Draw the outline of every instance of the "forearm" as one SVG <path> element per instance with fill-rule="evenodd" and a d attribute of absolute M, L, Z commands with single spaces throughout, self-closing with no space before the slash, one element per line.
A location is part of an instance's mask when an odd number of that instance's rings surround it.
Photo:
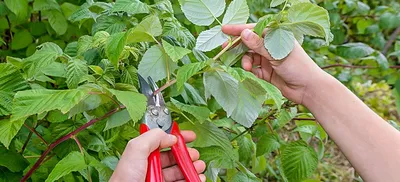
<path fill-rule="evenodd" d="M 395 181 L 400 179 L 400 133 L 370 109 L 348 89 L 333 77 L 322 72 L 316 83 L 308 88 L 303 100 L 304 105 L 311 111 L 330 136 L 340 148 L 365 181 Z"/>

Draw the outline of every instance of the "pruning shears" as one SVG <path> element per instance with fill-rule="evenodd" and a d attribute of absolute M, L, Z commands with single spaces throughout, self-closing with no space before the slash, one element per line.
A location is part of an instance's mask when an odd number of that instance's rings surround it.
<path fill-rule="evenodd" d="M 158 87 L 154 81 L 148 76 L 148 82 L 138 73 L 140 92 L 147 97 L 147 108 L 140 125 L 140 133 L 142 134 L 150 130 L 155 128 L 159 128 L 169 134 L 175 135 L 178 140 L 176 144 L 171 147 L 171 150 L 176 161 L 184 177 L 187 182 L 199 182 L 201 181 L 193 164 L 189 154 L 183 137 L 180 132 L 178 125 L 175 121 L 172 121 L 171 115 L 169 111 L 165 105 L 164 99 L 161 92 L 154 94 L 154 91 L 158 90 Z M 160 151 L 159 149 L 152 152 L 148 158 L 148 165 L 146 177 L 146 182 L 163 182 L 163 178 L 162 173 L 160 157 Z"/>

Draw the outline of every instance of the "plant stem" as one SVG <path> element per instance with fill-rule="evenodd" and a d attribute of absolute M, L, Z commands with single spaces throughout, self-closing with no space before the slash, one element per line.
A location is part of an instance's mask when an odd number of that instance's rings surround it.
<path fill-rule="evenodd" d="M 253 125 L 242 132 L 230 140 L 233 141 L 243 135 L 249 131 L 258 124 L 255 124 Z"/>
<path fill-rule="evenodd" d="M 33 133 L 31 130 L 30 133 L 28 135 L 27 139 L 24 143 L 21 149 L 20 153 L 23 154 L 24 151 L 27 146 L 28 142 L 29 142 L 31 137 Z"/>
<path fill-rule="evenodd" d="M 84 151 L 82 146 L 79 140 L 76 135 L 71 136 L 72 140 L 73 138 L 77 144 L 79 149 L 80 149 L 81 154 L 84 155 Z M 88 173 L 88 178 L 89 182 L 92 182 L 90 170 L 89 166 L 87 167 Z"/>
<path fill-rule="evenodd" d="M 391 48 L 393 43 L 396 39 L 397 37 L 400 33 L 400 27 L 397 27 L 395 30 L 390 36 L 388 40 L 384 46 L 384 47 L 381 52 L 382 52 L 382 54 L 386 55 L 386 54 L 390 48 Z"/>
<path fill-rule="evenodd" d="M 42 140 L 43 143 L 45 143 L 45 145 L 49 145 L 48 144 L 42 136 L 33 128 L 32 128 L 25 123 L 24 122 L 24 126 L 27 128 L 36 135 L 37 135 L 37 137 L 41 140 Z"/>
<path fill-rule="evenodd" d="M 25 182 L 33 173 L 40 165 L 43 161 L 49 152 L 53 149 L 58 145 L 63 142 L 69 139 L 74 135 L 75 135 L 81 131 L 92 125 L 97 122 L 106 118 L 112 115 L 120 110 L 125 108 L 125 106 L 121 106 L 121 107 L 116 108 L 108 112 L 104 115 L 98 118 L 93 119 L 83 125 L 75 130 L 64 136 L 60 138 L 54 142 L 49 145 L 47 149 L 43 153 L 41 156 L 32 167 L 21 180 L 21 182 Z"/>
<path fill-rule="evenodd" d="M 213 58 L 214 62 L 215 61 L 221 57 L 224 53 L 234 45 L 240 41 L 241 39 L 241 37 L 236 38 L 235 40 L 231 42 L 223 49 L 214 57 Z"/>
<path fill-rule="evenodd" d="M 73 138 L 77 144 L 79 149 L 80 149 L 81 154 L 84 155 L 84 151 L 82 146 L 80 142 L 76 136 L 75 135 L 71 136 L 72 140 Z"/>
<path fill-rule="evenodd" d="M 171 80 L 159 88 L 160 89 L 155 90 L 153 94 L 155 95 L 159 93 L 167 88 L 172 85 L 176 83 L 176 81 L 178 80 L 174 79 L 172 80 Z"/>
<path fill-rule="evenodd" d="M 316 118 L 294 118 L 291 120 L 309 120 L 316 121 Z"/>
<path fill-rule="evenodd" d="M 42 156 L 38 155 L 36 156 L 22 156 L 25 158 L 38 158 Z"/>

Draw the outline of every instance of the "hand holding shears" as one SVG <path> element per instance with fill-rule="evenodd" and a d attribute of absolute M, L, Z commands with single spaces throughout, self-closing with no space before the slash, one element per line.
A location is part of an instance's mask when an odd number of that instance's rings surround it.
<path fill-rule="evenodd" d="M 137 181 L 156 182 L 167 181 L 192 182 L 205 181 L 205 177 L 202 173 L 205 168 L 205 163 L 199 159 L 199 154 L 197 150 L 186 147 L 185 142 L 192 142 L 196 137 L 195 133 L 188 131 L 184 131 L 180 132 L 177 124 L 171 120 L 170 114 L 165 106 L 164 100 L 161 93 L 154 95 L 153 91 L 158 89 L 156 84 L 149 78 L 149 84 L 139 75 L 140 90 L 148 99 L 147 111 L 142 120 L 140 128 L 141 135 L 129 142 L 110 180 L 111 181 Z M 160 153 L 159 148 L 166 148 L 171 146 L 171 151 L 164 152 Z"/>

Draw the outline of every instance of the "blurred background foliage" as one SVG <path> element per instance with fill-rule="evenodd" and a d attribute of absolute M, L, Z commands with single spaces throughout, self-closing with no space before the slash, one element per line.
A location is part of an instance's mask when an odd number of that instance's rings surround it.
<path fill-rule="evenodd" d="M 331 28 L 334 38 L 329 46 L 325 45 L 322 39 L 306 37 L 303 46 L 309 55 L 324 69 L 342 82 L 365 102 L 371 108 L 395 127 L 399 129 L 400 110 L 400 3 L 395 0 L 315 0 L 314 2 L 328 10 L 331 24 Z M 92 0 L 57 0 L 58 4 L 48 4 L 44 7 L 39 2 L 46 2 L 45 0 L 39 1 L 28 0 L 29 6 L 25 7 L 26 13 L 15 15 L 15 9 L 6 8 L 7 1 L 0 1 L 0 62 L 6 62 L 7 56 L 22 58 L 28 57 L 34 53 L 38 45 L 47 42 L 53 42 L 66 52 L 82 35 L 93 35 L 96 31 L 104 30 L 110 33 L 129 29 L 138 23 L 137 19 L 127 19 L 118 19 L 118 23 L 110 26 L 98 23 L 92 18 L 107 19 L 103 22 L 114 22 L 113 16 L 105 16 L 100 13 L 104 4 L 99 3 L 96 7 L 92 5 L 89 13 L 81 9 L 83 4 Z M 314 176 L 322 181 L 362 181 L 334 143 L 330 139 L 325 139 L 325 153 Z M 261 17 L 267 14 L 279 12 L 277 8 L 269 8 L 270 0 L 248 0 L 251 14 L 249 22 L 254 24 Z M 196 36 L 206 28 L 193 25 L 185 18 L 176 0 L 173 0 L 173 8 L 176 18 L 188 28 L 192 34 Z M 280 135 L 287 139 L 297 139 L 301 136 L 291 133 L 291 126 L 299 126 L 310 121 L 297 121 L 293 120 Z M 82 11 L 86 17 L 78 19 L 71 15 L 77 11 Z M 307 113 L 307 109 L 300 106 L 298 113 Z M 154 4 L 154 0 L 144 0 L 149 4 Z M 274 181 L 274 176 L 272 174 L 268 179 Z M 107 0 L 103 2 L 112 2 L 111 0 Z"/>

